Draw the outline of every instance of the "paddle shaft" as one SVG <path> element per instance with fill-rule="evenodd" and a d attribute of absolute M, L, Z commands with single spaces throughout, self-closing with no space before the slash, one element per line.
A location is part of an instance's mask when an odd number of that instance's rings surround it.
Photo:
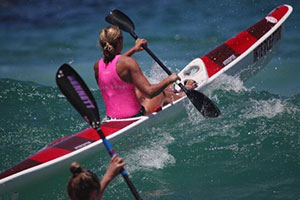
<path fill-rule="evenodd" d="M 124 179 L 131 191 L 135 198 L 135 199 L 139 200 L 143 200 L 142 199 L 139 195 L 135 187 L 129 178 L 128 175 L 127 171 L 123 168 L 121 172 L 122 175 Z M 109 142 L 106 138 L 102 131 L 100 127 L 96 128 L 95 129 L 99 135 L 103 142 L 107 150 L 111 157 L 113 157 L 115 154 L 115 152 Z"/>
<path fill-rule="evenodd" d="M 155 60 L 168 75 L 171 75 L 172 73 L 161 61 L 147 46 L 143 44 L 142 46 L 147 53 Z M 189 92 L 184 86 L 181 82 L 178 81 L 176 82 L 179 87 L 187 94 Z M 131 31 L 130 30 L 130 34 L 136 41 L 138 38 L 138 37 L 135 32 Z"/>

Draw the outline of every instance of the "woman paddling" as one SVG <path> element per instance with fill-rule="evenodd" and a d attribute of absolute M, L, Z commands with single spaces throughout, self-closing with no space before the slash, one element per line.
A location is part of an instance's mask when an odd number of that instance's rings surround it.
<path fill-rule="evenodd" d="M 110 26 L 101 30 L 100 35 L 99 43 L 102 47 L 103 57 L 94 64 L 95 77 L 103 98 L 106 108 L 106 114 L 108 118 L 126 118 L 140 116 L 149 113 L 149 108 L 140 102 L 136 95 L 136 87 L 140 92 L 144 96 L 154 103 L 150 105 L 157 104 L 157 101 L 154 97 L 158 95 L 169 85 L 180 78 L 175 74 L 169 76 L 157 84 L 151 84 L 143 74 L 136 60 L 130 56 L 136 52 L 143 50 L 142 45 L 147 45 L 147 41 L 143 39 L 137 39 L 135 46 L 121 56 L 121 52 L 123 48 L 123 40 L 122 33 L 118 27 L 114 26 Z"/>

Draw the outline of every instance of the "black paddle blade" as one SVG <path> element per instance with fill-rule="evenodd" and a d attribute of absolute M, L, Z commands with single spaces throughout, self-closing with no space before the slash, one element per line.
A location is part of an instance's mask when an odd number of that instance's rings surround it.
<path fill-rule="evenodd" d="M 79 75 L 71 66 L 67 64 L 63 64 L 58 70 L 56 76 L 56 82 L 59 88 L 64 95 L 73 106 L 90 125 L 94 128 L 99 127 L 100 123 L 100 117 L 96 102 L 91 92 L 85 83 Z"/>
<path fill-rule="evenodd" d="M 220 111 L 216 105 L 206 96 L 200 92 L 195 90 L 188 90 L 187 95 L 187 96 L 191 101 L 192 103 L 201 114 L 206 118 L 215 118 L 219 116 L 220 115 Z"/>
<path fill-rule="evenodd" d="M 106 16 L 105 20 L 109 23 L 113 25 L 119 26 L 118 27 L 122 30 L 128 32 L 133 35 L 135 35 L 134 31 L 135 29 L 134 23 L 132 21 L 127 15 L 122 12 L 118 10 L 113 10 Z"/>

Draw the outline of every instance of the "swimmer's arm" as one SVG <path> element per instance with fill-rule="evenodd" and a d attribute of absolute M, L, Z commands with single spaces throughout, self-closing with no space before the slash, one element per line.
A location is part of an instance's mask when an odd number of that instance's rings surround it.
<path fill-rule="evenodd" d="M 115 154 L 112 158 L 110 163 L 105 174 L 104 175 L 100 183 L 100 199 L 102 199 L 103 194 L 109 183 L 117 176 L 118 176 L 125 165 L 125 164 L 122 158 L 121 158 L 116 155 Z"/>

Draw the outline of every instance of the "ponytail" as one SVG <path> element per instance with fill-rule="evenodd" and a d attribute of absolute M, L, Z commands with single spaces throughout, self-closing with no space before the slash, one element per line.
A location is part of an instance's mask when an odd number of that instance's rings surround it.
<path fill-rule="evenodd" d="M 118 44 L 122 38 L 122 33 L 118 27 L 114 26 L 110 26 L 101 30 L 100 34 L 99 43 L 101 46 L 103 50 L 103 57 L 104 63 L 108 64 L 111 60 L 112 61 L 118 52 L 117 53 Z"/>
<path fill-rule="evenodd" d="M 73 177 L 74 177 L 82 172 L 83 172 L 81 165 L 75 162 L 73 162 L 70 166 L 70 171 L 73 175 Z"/>

